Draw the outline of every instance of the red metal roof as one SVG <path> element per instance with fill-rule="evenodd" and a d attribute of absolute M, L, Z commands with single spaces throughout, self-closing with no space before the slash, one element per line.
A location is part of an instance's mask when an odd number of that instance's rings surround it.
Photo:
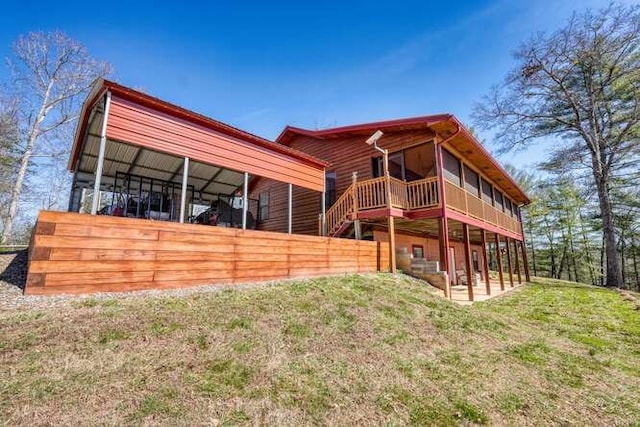
<path fill-rule="evenodd" d="M 74 145 L 69 163 L 70 170 L 75 167 L 81 148 L 81 140 L 85 133 L 89 111 L 107 90 L 120 97 L 188 121 L 259 146 L 287 155 L 315 166 L 328 167 L 327 163 L 308 154 L 271 141 L 194 112 L 108 80 L 100 78 L 94 82 L 91 94 L 83 106 L 80 119 L 80 125 L 77 130 L 74 140 Z"/>
<path fill-rule="evenodd" d="M 454 115 L 445 113 L 441 114 L 359 124 L 319 130 L 310 130 L 289 126 L 284 129 L 275 141 L 281 144 L 289 145 L 296 135 L 302 135 L 324 140 L 340 137 L 350 134 L 361 134 L 365 135 L 373 132 L 378 129 L 384 131 L 393 131 L 429 128 L 444 138 L 453 137 L 449 142 L 454 146 L 463 139 L 465 143 L 471 144 L 473 150 L 477 153 L 497 171 L 500 176 L 508 181 L 518 194 L 519 201 L 525 204 L 530 203 L 530 199 L 517 183 L 502 166 L 484 147 L 464 126 Z M 456 133 L 459 128 L 460 132 Z"/>

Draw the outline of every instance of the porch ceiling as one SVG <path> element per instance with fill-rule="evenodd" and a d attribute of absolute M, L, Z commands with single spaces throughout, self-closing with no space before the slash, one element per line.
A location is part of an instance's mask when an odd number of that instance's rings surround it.
<path fill-rule="evenodd" d="M 105 159 L 103 169 L 103 178 L 115 178 L 116 173 L 137 175 L 159 180 L 181 184 L 184 162 L 184 158 L 142 147 L 108 139 L 105 149 Z M 243 184 L 243 173 L 236 171 L 192 160 L 189 165 L 189 173 L 188 184 L 193 186 L 200 196 L 223 194 L 231 195 Z M 93 182 L 99 153 L 100 139 L 99 135 L 102 121 L 102 110 L 99 106 L 91 118 L 85 142 L 80 153 L 77 171 L 77 184 L 81 187 L 87 186 Z M 106 179 L 105 184 L 111 183 L 112 179 Z"/>
<path fill-rule="evenodd" d="M 437 219 L 410 220 L 399 218 L 395 218 L 395 227 L 397 233 L 403 231 L 416 234 L 438 238 L 439 234 L 439 227 Z M 462 241 L 463 237 L 463 230 L 462 223 L 454 220 L 448 220 L 449 238 L 458 241 Z M 476 227 L 469 226 L 470 242 L 474 244 L 481 244 L 481 229 Z M 367 223 L 374 224 L 381 227 L 387 228 L 387 218 L 382 218 L 378 220 L 367 221 Z M 485 230 L 488 243 L 493 240 L 494 233 Z"/>

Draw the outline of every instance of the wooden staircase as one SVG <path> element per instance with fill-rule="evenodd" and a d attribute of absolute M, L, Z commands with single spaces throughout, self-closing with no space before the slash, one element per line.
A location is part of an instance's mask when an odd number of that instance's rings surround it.
<path fill-rule="evenodd" d="M 353 223 L 358 217 L 358 211 L 368 211 L 385 208 L 387 204 L 386 178 L 382 177 L 361 181 L 357 181 L 354 175 L 354 181 L 325 213 L 326 228 L 323 228 L 322 217 L 319 218 L 319 234 L 334 237 L 340 237 Z M 390 206 L 407 212 L 439 206 L 437 187 L 438 181 L 437 177 L 426 178 L 419 181 L 405 182 L 392 177 L 388 181 L 390 188 Z"/>
<path fill-rule="evenodd" d="M 330 208 L 326 211 L 326 227 L 327 235 L 331 237 L 340 237 L 349 227 L 353 222 L 356 212 L 355 197 L 355 185 L 351 184 L 347 189 Z M 322 235 L 322 223 L 319 227 Z"/>

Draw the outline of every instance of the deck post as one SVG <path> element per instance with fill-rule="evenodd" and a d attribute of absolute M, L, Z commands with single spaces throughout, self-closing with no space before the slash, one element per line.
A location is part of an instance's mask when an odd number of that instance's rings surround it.
<path fill-rule="evenodd" d="M 486 293 L 489 297 L 491 294 L 490 278 L 489 269 L 486 246 L 487 247 L 486 235 L 486 231 L 483 229 L 480 230 L 481 236 L 482 253 L 483 261 L 483 269 L 485 278 L 486 288 Z"/>
<path fill-rule="evenodd" d="M 467 283 L 468 295 L 469 301 L 474 301 L 474 291 L 473 289 L 475 273 L 473 270 L 473 265 L 472 261 L 470 245 L 469 228 L 468 224 L 464 223 L 462 224 L 463 232 L 463 237 L 465 260 L 466 273 L 467 279 Z"/>
<path fill-rule="evenodd" d="M 518 241 L 514 239 L 513 241 L 515 260 L 515 265 L 519 284 L 522 284 L 521 270 L 520 265 L 518 249 Z"/>
<path fill-rule="evenodd" d="M 107 91 L 105 95 L 104 104 L 103 121 L 101 130 L 99 152 L 97 162 L 93 196 L 91 210 L 91 215 L 96 215 L 99 207 L 101 181 L 103 172 L 104 160 L 105 155 L 107 138 L 106 134 L 107 124 L 111 100 L 111 92 Z"/>
<path fill-rule="evenodd" d="M 288 185 L 288 234 L 292 234 L 292 204 L 293 190 L 293 186 L 290 182 Z"/>
<path fill-rule="evenodd" d="M 361 224 L 358 218 L 358 196 L 356 187 L 357 183 L 357 178 L 358 172 L 354 171 L 352 174 L 352 181 L 353 203 L 353 212 L 352 216 L 353 220 L 355 237 L 356 240 L 361 240 Z"/>
<path fill-rule="evenodd" d="M 183 174 L 181 194 L 180 216 L 179 221 L 180 223 L 184 223 L 185 218 L 186 206 L 187 182 L 188 184 L 189 157 L 185 157 L 184 160 Z"/>
<path fill-rule="evenodd" d="M 506 247 L 507 261 L 507 265 L 508 269 L 510 286 L 514 287 L 513 273 L 512 262 L 511 252 L 510 241 L 509 237 L 505 237 Z"/>
<path fill-rule="evenodd" d="M 525 275 L 525 279 L 526 283 L 531 281 L 528 262 L 527 255 L 527 250 L 526 245 L 524 240 L 520 242 L 522 255 L 523 259 L 523 263 Z"/>
<path fill-rule="evenodd" d="M 498 271 L 500 284 L 500 288 L 503 292 L 505 289 L 502 260 L 500 244 L 500 237 L 498 233 L 495 233 L 496 258 L 497 262 Z"/>
<path fill-rule="evenodd" d="M 449 245 L 448 230 L 448 221 L 446 216 L 438 217 L 439 235 L 439 250 L 441 266 L 440 267 L 440 271 L 445 271 L 448 277 L 449 267 L 449 256 L 448 249 Z M 451 290 L 450 288 L 451 278 L 447 277 L 444 292 L 446 298 L 451 298 Z"/>
<path fill-rule="evenodd" d="M 391 211 L 392 210 L 391 191 L 391 179 L 389 169 L 388 150 L 384 148 L 384 156 L 383 154 L 386 195 L 386 203 L 388 214 L 388 228 L 389 248 L 390 270 L 392 274 L 396 274 L 396 264 L 395 239 L 394 218 Z"/>
<path fill-rule="evenodd" d="M 248 186 L 249 176 L 248 172 L 244 172 L 243 193 L 243 199 L 242 222 L 242 229 L 246 231 L 247 223 L 248 201 Z"/>

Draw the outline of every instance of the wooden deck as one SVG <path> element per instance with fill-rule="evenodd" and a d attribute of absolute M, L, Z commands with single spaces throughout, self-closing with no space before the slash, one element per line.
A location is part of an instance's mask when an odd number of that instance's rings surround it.
<path fill-rule="evenodd" d="M 388 248 L 386 243 L 257 231 L 117 217 L 43 211 L 39 216 L 30 248 L 29 269 L 25 294 L 87 293 L 187 287 L 208 284 L 246 283 L 347 273 L 384 271 L 389 269 Z"/>
<path fill-rule="evenodd" d="M 442 201 L 439 192 L 439 177 L 432 177 L 410 182 L 406 182 L 393 178 L 389 178 L 391 206 L 387 206 L 387 182 L 385 177 L 353 182 L 326 213 L 326 224 L 328 236 L 337 236 L 343 224 L 356 218 L 366 218 L 385 217 L 391 215 L 398 217 L 412 219 L 420 217 L 432 217 L 442 216 Z M 522 238 L 521 225 L 517 218 L 511 216 L 465 190 L 446 180 L 445 181 L 445 204 L 451 218 L 471 224 L 518 239 Z"/>

